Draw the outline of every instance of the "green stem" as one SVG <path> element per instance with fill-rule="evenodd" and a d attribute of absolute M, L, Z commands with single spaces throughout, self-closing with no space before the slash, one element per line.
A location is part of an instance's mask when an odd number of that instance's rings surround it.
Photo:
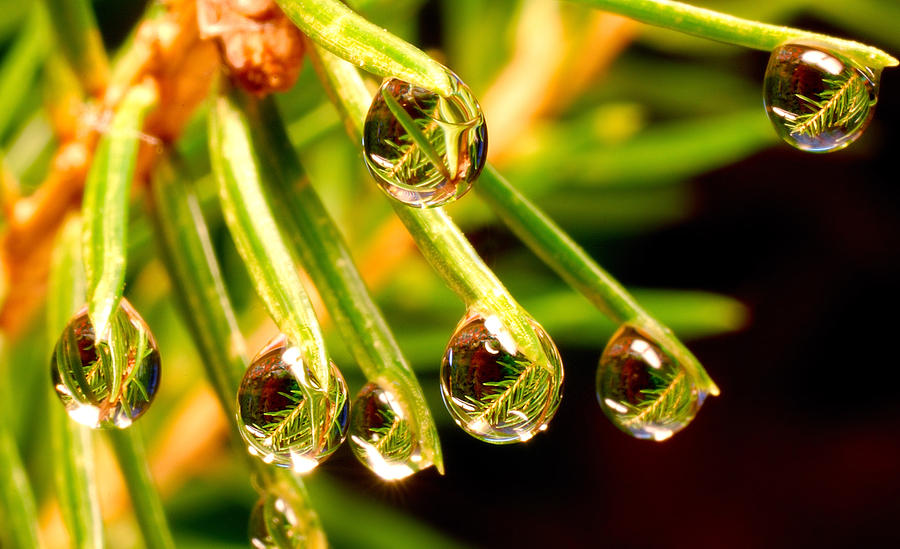
<path fill-rule="evenodd" d="M 260 150 L 269 155 L 268 164 L 278 167 L 267 180 L 283 226 L 300 255 L 303 264 L 320 293 L 342 335 L 367 378 L 389 390 L 403 406 L 419 440 L 425 458 L 443 473 L 443 461 L 435 425 L 421 389 L 411 368 L 403 356 L 381 313 L 369 294 L 340 232 L 306 177 L 285 131 L 282 120 L 272 100 L 253 104 L 248 114 Z"/>
<path fill-rule="evenodd" d="M 752 21 L 670 0 L 569 0 L 623 15 L 641 22 L 674 30 L 695 36 L 755 49 L 770 51 L 782 43 L 808 40 L 823 42 L 844 53 L 851 55 L 866 66 L 878 69 L 898 65 L 898 60 L 882 50 L 860 43 L 802 30 Z"/>
<path fill-rule="evenodd" d="M 409 136 L 413 141 L 415 147 L 422 151 L 435 168 L 439 170 L 444 178 L 448 180 L 453 179 L 446 167 L 444 162 L 427 138 L 409 114 L 386 89 L 382 88 L 380 92 L 384 100 L 387 107 Z"/>
<path fill-rule="evenodd" d="M 60 508 L 70 536 L 70 546 L 82 549 L 99 548 L 103 546 L 103 529 L 95 478 L 94 455 L 90 429 L 70 420 L 55 396 L 49 399 L 56 488 Z M 54 248 L 47 301 L 47 329 L 49 345 L 52 347 L 72 316 L 84 303 L 84 280 L 80 249 L 81 222 L 79 218 L 73 216 L 64 224 Z"/>
<path fill-rule="evenodd" d="M 417 48 L 368 21 L 337 0 L 276 0 L 283 11 L 309 38 L 323 48 L 365 70 L 386 77 L 395 77 L 446 96 L 453 93 L 453 81 L 447 69 Z"/>
<path fill-rule="evenodd" d="M 233 420 L 236 416 L 235 396 L 247 364 L 244 341 L 237 326 L 234 313 L 222 279 L 222 272 L 215 255 L 208 228 L 195 193 L 187 187 L 189 180 L 176 160 L 165 157 L 156 165 L 152 182 L 152 204 L 150 209 L 164 261 L 177 295 L 183 317 L 194 336 L 193 340 L 199 351 L 208 377 L 230 422 L 232 442 L 240 451 L 259 482 L 265 489 L 288 495 L 291 501 L 302 501 L 308 506 L 309 497 L 301 480 L 286 470 L 269 467 L 243 451 L 245 445 Z"/>
<path fill-rule="evenodd" d="M 281 331 L 286 334 L 293 345 L 299 345 L 304 362 L 308 364 L 325 391 L 329 383 L 329 360 L 314 309 L 303 287 L 297 268 L 298 262 L 294 248 L 289 246 L 273 212 L 272 203 L 262 183 L 266 171 L 278 168 L 264 163 L 263 155 L 252 141 L 250 123 L 246 111 L 247 98 L 233 88 L 217 93 L 210 111 L 209 122 L 210 152 L 226 222 L 240 254 L 248 268 L 258 293 Z"/>
<path fill-rule="evenodd" d="M 109 319 L 118 306 L 124 287 L 127 240 L 128 202 L 144 117 L 157 101 L 158 95 L 152 86 L 133 87 L 124 98 L 113 118 L 110 127 L 100 140 L 86 180 L 82 210 L 84 219 L 82 243 L 86 277 L 89 314 L 99 341 L 105 339 Z"/>
<path fill-rule="evenodd" d="M 58 46 L 79 78 L 85 90 L 91 95 L 97 96 L 105 90 L 109 76 L 109 67 L 101 36 L 96 22 L 91 4 L 88 0 L 44 0 L 58 41 Z"/>
<path fill-rule="evenodd" d="M 542 354 L 540 343 L 527 314 L 508 292 L 493 272 L 485 265 L 469 242 L 443 209 L 413 209 L 391 199 L 394 210 L 416 242 L 421 252 L 444 281 L 471 308 L 487 314 L 496 314 L 521 346 L 524 355 L 534 360 Z M 340 113 L 344 116 L 352 137 L 357 141 L 361 139 L 363 125 L 372 96 L 354 67 L 317 47 L 313 58 L 324 85 L 329 89 L 329 95 L 337 102 Z"/>
<path fill-rule="evenodd" d="M 5 137 L 11 125 L 19 115 L 21 105 L 31 91 L 31 83 L 50 50 L 50 44 L 45 35 L 46 17 L 43 6 L 34 4 L 27 20 L 3 59 L 2 68 L 0 72 L 0 138 Z"/>
<path fill-rule="evenodd" d="M 717 395 L 719 391 L 699 362 L 669 330 L 647 313 L 627 291 L 549 218 L 506 181 L 493 166 L 488 165 L 483 171 L 476 188 L 478 193 L 501 218 L 507 226 L 553 270 L 575 289 L 583 294 L 616 323 L 631 323 L 642 330 L 676 358 L 704 387 L 710 394 Z"/>
<path fill-rule="evenodd" d="M 152 180 L 152 206 L 150 210 L 161 253 L 177 295 L 183 318 L 191 331 L 207 374 L 228 417 L 235 417 L 235 394 L 248 364 L 244 343 L 223 280 L 197 196 L 187 188 L 187 179 L 180 172 L 177 161 L 166 156 L 156 164 Z"/>
<path fill-rule="evenodd" d="M 0 502 L 2 506 L 6 533 L 2 537 L 11 542 L 14 548 L 28 549 L 42 547 L 38 537 L 38 521 L 35 501 L 13 436 L 8 427 L 4 418 L 0 418 Z"/>
<path fill-rule="evenodd" d="M 153 481 L 147 461 L 143 440 L 138 426 L 134 425 L 127 429 L 115 429 L 107 432 L 128 490 L 145 544 L 148 549 L 174 549 L 175 545 L 169 528 L 162 503 Z"/>

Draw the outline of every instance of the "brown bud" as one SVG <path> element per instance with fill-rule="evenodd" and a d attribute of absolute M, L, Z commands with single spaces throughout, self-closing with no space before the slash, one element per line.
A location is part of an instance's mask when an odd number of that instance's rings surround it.
<path fill-rule="evenodd" d="M 225 64 L 230 68 L 232 77 L 245 89 L 258 95 L 287 90 L 295 83 L 301 69 L 304 49 L 303 35 L 284 15 L 273 0 L 199 0 L 198 5 L 198 21 L 201 37 L 217 39 Z"/>

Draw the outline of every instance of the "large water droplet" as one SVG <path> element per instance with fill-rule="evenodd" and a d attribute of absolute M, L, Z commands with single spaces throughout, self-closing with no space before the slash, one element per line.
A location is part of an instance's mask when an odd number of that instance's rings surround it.
<path fill-rule="evenodd" d="M 554 343 L 538 323 L 531 321 L 541 345 L 541 355 L 535 362 L 523 355 L 510 333 L 497 316 L 470 312 L 461 321 L 447 346 L 441 367 L 441 383 L 444 402 L 454 419 L 463 429 L 476 438 L 489 443 L 502 444 L 525 441 L 544 429 L 557 411 L 560 402 L 563 373 L 562 362 Z"/>
<path fill-rule="evenodd" d="M 260 498 L 251 512 L 248 530 L 251 546 L 257 549 L 325 549 L 327 545 L 326 539 L 312 510 L 300 502 L 292 502 L 290 497 L 268 493 Z"/>
<path fill-rule="evenodd" d="M 878 77 L 874 71 L 820 43 L 785 43 L 772 51 L 764 81 L 764 100 L 767 113 L 780 137 L 793 146 L 802 150 L 814 152 L 829 152 L 842 149 L 854 141 L 863 133 L 871 119 L 877 99 Z"/>
<path fill-rule="evenodd" d="M 454 77 L 456 91 L 447 98 L 397 79 L 385 80 L 370 106 L 363 131 L 364 157 L 368 168 L 379 185 L 388 195 L 408 205 L 419 208 L 436 207 L 457 199 L 469 190 L 484 166 L 487 149 L 487 132 L 484 117 L 478 104 L 468 87 Z"/>
<path fill-rule="evenodd" d="M 368 383 L 360 390 L 352 407 L 350 431 L 350 445 L 357 458 L 371 470 L 385 480 L 399 480 L 431 465 L 421 454 L 417 437 L 404 409 L 392 394 L 373 383 Z"/>
<path fill-rule="evenodd" d="M 617 427 L 636 438 L 663 441 L 685 427 L 693 419 L 706 397 L 706 392 L 699 389 L 689 373 L 656 343 L 632 326 L 623 324 L 610 340 L 601 356 L 596 378 L 598 399 L 604 412 Z"/>
<path fill-rule="evenodd" d="M 126 300 L 122 299 L 108 323 L 107 333 L 98 339 L 85 306 L 76 314 L 64 329 L 51 358 L 51 375 L 57 395 L 65 406 L 68 415 L 77 422 L 93 428 L 126 428 L 146 411 L 158 389 L 160 380 L 160 357 L 156 343 L 145 322 Z"/>
<path fill-rule="evenodd" d="M 330 365 L 330 378 L 326 391 L 309 366 L 303 363 L 299 348 L 290 344 L 284 335 L 279 335 L 267 344 L 252 361 L 242 380 L 238 393 L 238 422 L 242 436 L 248 444 L 248 451 L 265 462 L 291 468 L 298 473 L 308 472 L 337 449 L 346 436 L 348 422 L 349 400 L 346 385 L 340 372 L 334 364 Z"/>

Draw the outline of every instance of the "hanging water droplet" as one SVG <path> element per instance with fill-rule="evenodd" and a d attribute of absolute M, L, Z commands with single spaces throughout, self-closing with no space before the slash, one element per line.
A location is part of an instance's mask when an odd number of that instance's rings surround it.
<path fill-rule="evenodd" d="M 327 543 L 314 512 L 300 502 L 292 502 L 290 497 L 268 493 L 260 498 L 251 512 L 248 530 L 251 546 L 257 549 L 326 549 Z"/>
<path fill-rule="evenodd" d="M 783 44 L 772 52 L 768 65 L 764 82 L 764 101 L 767 113 L 780 137 L 793 146 L 802 150 L 814 152 L 829 152 L 842 149 L 857 139 L 867 127 L 877 102 L 878 76 L 874 71 L 821 44 L 803 42 Z"/>
<path fill-rule="evenodd" d="M 417 437 L 404 409 L 392 394 L 373 383 L 366 383 L 358 394 L 352 408 L 350 427 L 350 445 L 356 457 L 371 470 L 385 480 L 400 480 L 431 465 L 421 454 Z"/>
<path fill-rule="evenodd" d="M 598 400 L 604 412 L 617 427 L 636 438 L 663 441 L 687 426 L 700 408 L 706 396 L 706 392 L 700 389 L 686 370 L 651 339 L 632 326 L 623 325 L 609 341 L 600 359 L 596 380 Z"/>
<path fill-rule="evenodd" d="M 303 362 L 299 348 L 290 344 L 284 335 L 279 335 L 267 344 L 252 361 L 242 380 L 238 393 L 238 410 L 237 417 L 241 433 L 248 445 L 248 451 L 265 462 L 291 468 L 298 473 L 308 472 L 338 448 L 346 436 L 348 421 L 349 400 L 346 385 L 340 372 L 334 364 L 330 365 L 330 378 L 326 391 L 309 367 Z"/>
<path fill-rule="evenodd" d="M 560 403 L 563 374 L 562 362 L 554 343 L 538 323 L 530 321 L 541 343 L 541 357 L 534 362 L 522 354 L 510 333 L 497 316 L 469 312 L 458 325 L 446 349 L 441 367 L 441 383 L 443 400 L 455 421 L 472 436 L 488 443 L 502 444 L 526 441 L 544 429 L 556 412 Z"/>
<path fill-rule="evenodd" d="M 454 76 L 455 92 L 446 98 L 398 79 L 385 80 L 375 97 L 368 112 L 363 131 L 364 159 L 369 170 L 381 188 L 390 196 L 410 206 L 421 208 L 436 207 L 457 199 L 469 190 L 484 166 L 487 149 L 487 129 L 481 109 L 468 87 Z"/>
<path fill-rule="evenodd" d="M 78 312 L 67 325 L 56 345 L 51 360 L 51 375 L 57 395 L 64 405 L 69 416 L 78 423 L 94 428 L 126 428 L 146 411 L 158 389 L 160 380 L 160 357 L 156 343 L 146 323 L 127 301 L 123 298 L 108 324 L 107 333 L 98 339 L 86 307 Z"/>

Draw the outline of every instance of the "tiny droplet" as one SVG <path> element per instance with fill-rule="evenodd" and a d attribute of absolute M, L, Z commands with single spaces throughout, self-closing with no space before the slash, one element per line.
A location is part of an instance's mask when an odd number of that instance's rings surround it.
<path fill-rule="evenodd" d="M 267 344 L 252 361 L 243 378 L 238 391 L 238 407 L 237 418 L 240 432 L 247 443 L 249 452 L 264 462 L 290 468 L 299 473 L 308 472 L 335 451 L 345 439 L 348 423 L 349 399 L 345 381 L 334 363 L 330 364 L 330 379 L 326 391 L 308 366 L 302 362 L 298 348 L 290 344 L 284 335 L 279 335 Z"/>
<path fill-rule="evenodd" d="M 82 308 L 68 323 L 56 345 L 51 360 L 51 376 L 57 395 L 64 405 L 69 416 L 78 423 L 94 428 L 127 428 L 148 409 L 159 387 L 160 379 L 160 357 L 156 342 L 147 325 L 124 297 L 108 323 L 108 336 L 97 338 L 86 307 Z"/>
<path fill-rule="evenodd" d="M 487 150 L 487 129 L 480 107 L 468 87 L 454 76 L 455 90 L 451 96 L 444 97 L 398 79 L 386 79 L 375 96 L 368 112 L 363 131 L 363 146 L 366 165 L 380 187 L 391 197 L 410 206 L 420 208 L 436 207 L 457 199 L 469 190 L 484 166 Z"/>
<path fill-rule="evenodd" d="M 596 380 L 598 400 L 604 412 L 618 428 L 639 439 L 665 440 L 688 425 L 700 408 L 706 396 L 706 392 L 700 390 L 686 369 L 651 339 L 630 325 L 623 325 L 609 341 L 600 359 Z"/>
<path fill-rule="evenodd" d="M 543 431 L 558 409 L 562 394 L 563 366 L 554 342 L 538 323 L 530 321 L 541 343 L 541 356 L 533 362 L 519 351 L 510 333 L 495 316 L 470 311 L 458 325 L 445 350 L 440 372 L 443 399 L 452 417 L 463 429 L 476 438 L 494 444 L 503 444 L 527 441 L 537 433 Z"/>
<path fill-rule="evenodd" d="M 325 549 L 327 545 L 325 536 L 313 511 L 298 501 L 292 501 L 289 496 L 276 494 L 272 492 L 262 496 L 255 505 L 250 515 L 248 531 L 251 546 L 257 549 L 292 549 L 296 548 L 313 549 Z"/>
<path fill-rule="evenodd" d="M 423 459 L 418 442 L 418 438 L 402 406 L 390 392 L 373 383 L 366 383 L 358 394 L 352 408 L 350 424 L 350 445 L 357 458 L 371 470 L 385 480 L 399 480 L 431 465 L 429 461 Z"/>
<path fill-rule="evenodd" d="M 789 144 L 801 150 L 813 152 L 832 152 L 844 148 L 861 136 L 871 120 L 877 100 L 878 76 L 875 71 L 824 45 L 812 42 L 780 44 L 772 53 L 766 71 L 764 83 L 764 101 L 767 113 L 779 136 Z"/>

